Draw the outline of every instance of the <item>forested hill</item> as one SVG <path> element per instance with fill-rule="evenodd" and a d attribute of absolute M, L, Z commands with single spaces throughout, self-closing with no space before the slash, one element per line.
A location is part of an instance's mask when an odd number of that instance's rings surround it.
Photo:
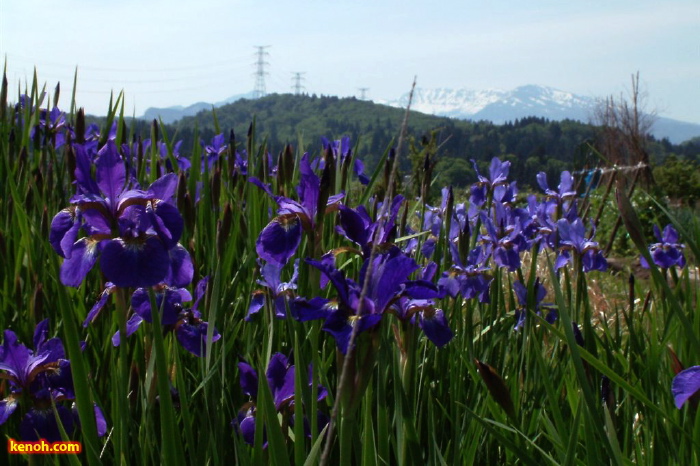
<path fill-rule="evenodd" d="M 405 110 L 351 98 L 282 94 L 273 94 L 257 100 L 243 99 L 216 109 L 215 115 L 209 110 L 167 126 L 183 141 L 183 149 L 193 146 L 195 130 L 203 141 L 208 141 L 218 132 L 229 133 L 232 128 L 240 145 L 244 142 L 251 122 L 255 121 L 255 134 L 257 142 L 266 141 L 268 149 L 274 156 L 288 143 L 314 153 L 321 150 L 320 138 L 324 136 L 329 139 L 350 136 L 353 142 L 359 144 L 357 154 L 371 170 L 389 145 L 396 142 Z M 592 155 L 586 144 L 595 142 L 598 131 L 595 126 L 569 120 L 559 122 L 538 118 L 526 118 L 502 125 L 495 125 L 489 122 L 471 122 L 411 112 L 408 124 L 409 138 L 419 150 L 422 143 L 434 137 L 435 144 L 439 147 L 437 172 L 442 176 L 442 182 L 464 187 L 474 181 L 470 159 L 486 162 L 495 156 L 512 160 L 511 178 L 518 180 L 521 185 L 535 185 L 535 174 L 542 170 L 553 174 L 565 169 L 581 168 Z M 653 160 L 661 160 L 671 153 L 696 158 L 699 151 L 696 144 L 673 145 L 667 141 L 650 140 L 649 148 Z M 409 158 L 404 158 L 402 168 L 407 171 L 410 167 Z"/>

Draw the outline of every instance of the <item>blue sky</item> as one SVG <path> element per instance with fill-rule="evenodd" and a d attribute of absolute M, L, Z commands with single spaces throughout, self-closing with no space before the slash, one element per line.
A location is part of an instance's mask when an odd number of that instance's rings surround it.
<path fill-rule="evenodd" d="M 215 102 L 254 89 L 255 45 L 268 45 L 266 88 L 268 92 L 291 92 L 293 72 L 304 72 L 304 85 L 309 93 L 345 96 L 358 95 L 360 86 L 368 88 L 369 99 L 395 99 L 408 90 L 415 75 L 420 88 L 511 89 L 524 84 L 539 84 L 593 97 L 618 96 L 630 89 L 630 75 L 639 71 L 648 109 L 668 117 L 700 123 L 700 4 L 697 0 L 564 2 L 560 1 L 348 1 L 201 0 L 197 2 L 177 0 L 124 0 L 120 2 L 101 0 L 0 0 L 0 55 L 7 58 L 8 78 L 13 89 L 30 79 L 35 65 L 39 76 L 51 88 L 60 80 L 63 91 L 62 105 L 67 107 L 74 71 L 78 66 L 77 103 L 91 113 L 104 114 L 111 91 L 125 90 L 127 112 L 140 115 L 150 106 L 188 105 L 198 101 Z"/>

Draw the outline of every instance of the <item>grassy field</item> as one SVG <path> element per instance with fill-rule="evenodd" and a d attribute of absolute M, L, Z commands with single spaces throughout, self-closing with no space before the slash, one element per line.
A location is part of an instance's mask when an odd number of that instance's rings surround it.
<path fill-rule="evenodd" d="M 150 135 L 136 135 L 124 122 L 123 97 L 114 97 L 105 127 L 89 127 L 73 100 L 62 113 L 58 92 L 44 93 L 36 82 L 20 96 L 10 97 L 4 80 L 0 111 L 0 328 L 5 329 L 0 357 L 0 431 L 7 440 L 73 439 L 82 442 L 82 455 L 10 455 L 2 464 L 214 464 L 700 464 L 700 420 L 696 395 L 677 408 L 671 388 L 675 375 L 700 364 L 700 298 L 696 258 L 700 257 L 700 220 L 692 216 L 680 223 L 659 204 L 659 217 L 671 218 L 673 231 L 660 223 L 658 245 L 645 243 L 653 224 L 642 222 L 623 189 L 613 190 L 621 231 L 651 266 L 647 279 L 610 269 L 588 218 L 580 218 L 586 200 L 567 171 L 557 180 L 537 179 L 543 190 L 531 196 L 519 194 L 505 164 L 494 158 L 488 173 L 473 172 L 473 186 L 464 193 L 445 188 L 432 205 L 402 193 L 402 175 L 393 169 L 405 148 L 388 146 L 375 173 L 364 173 L 350 140 L 328 141 L 309 154 L 297 153 L 292 146 L 267 149 L 252 127 L 245 139 L 232 139 L 227 128 L 217 128 L 220 136 L 192 147 L 178 147 L 177 138 L 154 123 Z M 422 179 L 426 194 L 432 179 Z"/>

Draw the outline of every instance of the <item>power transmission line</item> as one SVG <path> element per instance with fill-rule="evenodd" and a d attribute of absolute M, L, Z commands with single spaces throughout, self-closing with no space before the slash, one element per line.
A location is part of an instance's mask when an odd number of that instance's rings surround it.
<path fill-rule="evenodd" d="M 264 58 L 270 54 L 265 50 L 271 46 L 254 46 L 257 50 L 256 57 L 257 55 L 256 66 L 256 71 L 254 75 L 256 79 L 255 82 L 255 87 L 253 93 L 255 98 L 260 98 L 266 96 L 265 76 L 269 74 L 265 70 L 265 66 L 270 64 Z"/>
<path fill-rule="evenodd" d="M 365 87 L 361 87 L 357 89 L 360 91 L 360 100 L 366 100 L 366 94 L 369 89 L 370 88 Z"/>
<path fill-rule="evenodd" d="M 299 95 L 303 92 L 301 91 L 306 89 L 301 83 L 304 78 L 303 79 L 303 75 L 306 73 L 304 72 L 295 72 L 293 78 L 292 77 L 294 84 L 292 87 L 293 90 L 295 95 Z"/>

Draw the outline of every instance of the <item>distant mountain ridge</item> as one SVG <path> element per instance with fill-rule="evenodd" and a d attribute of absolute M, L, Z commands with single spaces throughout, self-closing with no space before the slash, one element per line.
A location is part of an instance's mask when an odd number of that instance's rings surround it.
<path fill-rule="evenodd" d="M 180 105 L 162 108 L 153 107 L 149 107 L 141 118 L 146 120 L 161 119 L 164 123 L 169 124 L 188 116 L 193 116 L 204 110 L 211 110 L 212 107 L 219 107 L 236 101 L 245 98 L 253 98 L 253 92 L 235 95 L 224 100 L 214 103 L 198 102 L 185 107 Z"/>
<path fill-rule="evenodd" d="M 543 86 L 527 85 L 511 90 L 491 89 L 487 90 L 451 89 L 440 88 L 434 89 L 415 89 L 411 109 L 425 113 L 477 121 L 486 120 L 499 124 L 530 116 L 543 117 L 554 120 L 573 119 L 583 121 L 589 120 L 596 105 L 596 100 L 590 97 L 581 96 Z M 405 107 L 408 102 L 408 92 L 396 100 L 377 102 L 396 107 Z"/>
<path fill-rule="evenodd" d="M 437 88 L 433 89 L 415 89 L 411 109 L 426 114 L 464 120 L 489 121 L 495 124 L 502 124 L 529 117 L 540 117 L 555 121 L 574 120 L 586 123 L 591 122 L 598 102 L 596 98 L 574 94 L 545 86 L 533 85 L 524 85 L 511 90 L 490 89 L 482 90 Z M 148 108 L 142 118 L 148 120 L 161 118 L 166 123 L 172 123 L 188 116 L 193 116 L 202 111 L 232 103 L 241 99 L 253 99 L 255 95 L 251 92 L 233 96 L 223 101 L 212 104 L 203 102 L 199 102 L 186 107 L 178 106 L 163 108 Z M 668 138 L 671 143 L 678 144 L 700 136 L 700 124 L 685 122 L 662 117 L 657 117 L 651 132 L 657 139 Z M 408 92 L 398 99 L 392 100 L 374 100 L 375 103 L 395 107 L 405 108 L 408 102 Z"/>
<path fill-rule="evenodd" d="M 591 123 L 598 101 L 594 98 L 575 94 L 544 86 L 534 85 L 524 85 L 511 90 L 492 89 L 488 90 L 452 89 L 439 88 L 433 89 L 415 89 L 411 109 L 424 113 L 453 118 L 477 121 L 484 120 L 497 124 L 501 124 L 532 116 L 558 121 L 568 119 Z M 668 138 L 671 142 L 677 144 L 700 136 L 700 125 L 658 116 L 650 132 L 658 139 Z M 409 93 L 395 100 L 375 102 L 396 107 L 405 107 L 408 102 Z"/>

